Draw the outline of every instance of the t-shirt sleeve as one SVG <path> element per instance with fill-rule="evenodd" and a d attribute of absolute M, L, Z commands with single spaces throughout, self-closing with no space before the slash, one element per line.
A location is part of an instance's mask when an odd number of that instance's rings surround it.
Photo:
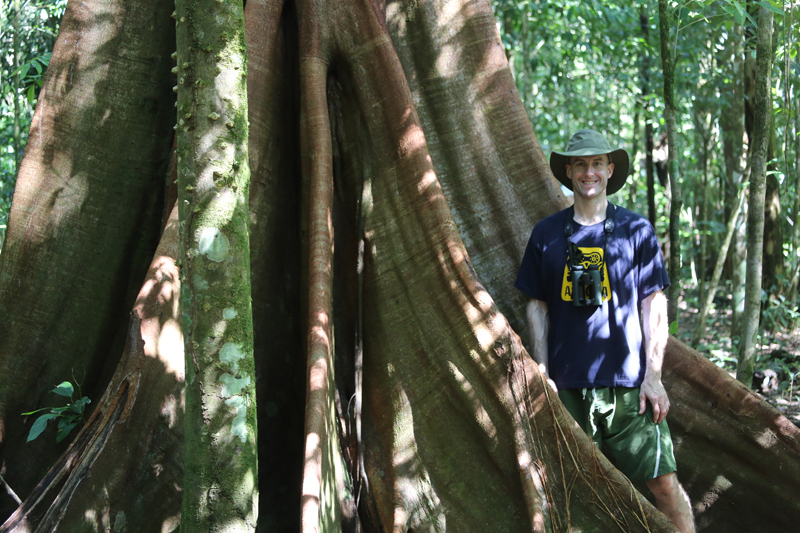
<path fill-rule="evenodd" d="M 541 286 L 542 272 L 542 246 L 541 239 L 537 239 L 537 230 L 535 227 L 529 239 L 518 273 L 515 283 L 515 287 L 530 297 L 539 300 L 545 300 L 545 296 Z"/>
<path fill-rule="evenodd" d="M 638 252 L 639 258 L 639 285 L 638 290 L 640 299 L 644 299 L 656 292 L 664 289 L 670 286 L 670 282 L 664 262 L 663 256 L 653 227 L 649 223 L 640 231 Z"/>

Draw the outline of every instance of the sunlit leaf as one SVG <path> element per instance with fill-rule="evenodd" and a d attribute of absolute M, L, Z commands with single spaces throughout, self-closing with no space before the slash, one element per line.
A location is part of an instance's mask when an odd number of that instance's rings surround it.
<path fill-rule="evenodd" d="M 67 397 L 71 397 L 74 392 L 74 388 L 72 384 L 68 381 L 64 381 L 51 391 L 51 392 Z"/>

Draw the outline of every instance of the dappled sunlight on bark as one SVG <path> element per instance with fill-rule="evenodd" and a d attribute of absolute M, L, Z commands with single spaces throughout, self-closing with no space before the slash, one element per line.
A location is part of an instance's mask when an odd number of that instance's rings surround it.
<path fill-rule="evenodd" d="M 75 441 L 22 505 L 2 527 L 9 528 L 26 520 L 30 512 L 40 512 L 39 506 L 46 501 L 51 507 L 39 523 L 54 524 L 63 520 L 80 522 L 89 518 L 100 522 L 121 519 L 131 528 L 141 523 L 173 523 L 180 499 L 183 420 L 183 359 L 182 334 L 174 329 L 180 312 L 179 301 L 180 284 L 175 259 L 177 255 L 177 210 L 173 210 L 160 245 L 135 304 L 125 352 L 104 396 Z M 161 499 L 152 503 L 148 514 L 137 513 L 135 494 L 139 492 L 142 478 L 160 480 L 150 490 Z M 118 454 L 113 450 L 135 449 L 131 454 Z M 162 339 L 164 334 L 175 338 L 165 343 Z M 80 483 L 92 471 L 91 481 Z M 113 502 L 98 508 L 98 502 Z"/>
<path fill-rule="evenodd" d="M 249 220 L 256 386 L 258 390 L 259 474 L 246 470 L 233 486 L 244 493 L 260 488 L 259 527 L 267 531 L 637 531 L 672 531 L 671 525 L 601 454 L 574 422 L 523 347 L 524 300 L 512 283 L 533 223 L 567 204 L 553 178 L 516 92 L 490 8 L 483 0 L 249 0 L 246 5 L 251 185 Z M 176 222 L 169 220 L 143 285 L 136 277 L 134 316 L 125 351 L 89 424 L 17 515 L 21 523 L 55 501 L 50 521 L 61 511 L 61 527 L 167 532 L 178 526 L 183 483 L 184 373 Z M 790 522 L 796 507 L 798 431 L 754 396 L 673 343 L 664 377 L 675 407 L 670 416 L 681 471 L 702 524 L 709 530 Z M 102 196 L 102 214 L 88 207 L 101 186 L 81 169 L 87 150 L 56 157 L 64 210 L 36 207 L 67 237 L 73 220 L 91 229 L 126 207 L 127 192 Z M 242 318 L 243 310 L 208 302 L 211 337 L 199 353 L 233 363 L 201 415 L 211 427 L 231 417 L 230 401 L 241 384 L 233 374 L 242 347 L 225 347 L 232 320 Z M 237 159 L 233 146 L 215 144 L 213 132 L 198 141 L 206 156 L 198 189 L 210 204 L 230 200 L 213 195 L 219 158 Z M 91 246 L 74 248 L 87 265 L 109 263 L 91 271 L 93 279 L 120 266 L 124 253 L 97 260 Z M 220 436 L 220 462 L 240 454 L 248 433 Z M 230 219 L 221 213 L 222 226 L 213 235 L 193 234 L 192 252 L 208 253 Z M 12 222 L 23 221 L 8 249 L 11 255 L 36 254 L 36 250 L 13 251 L 35 216 L 16 214 Z M 78 306 L 99 306 L 93 320 L 115 321 L 97 300 L 124 299 L 104 293 L 81 300 Z M 94 121 L 112 127 L 118 111 L 104 106 L 91 112 Z M 16 296 L 12 277 L 0 279 L 0 304 Z M 84 328 L 68 315 L 76 307 L 59 304 L 58 313 L 71 328 Z M 201 290 L 223 278 L 189 275 Z M 157 39 L 157 29 L 135 24 L 143 38 Z M 136 231 L 161 208 L 134 217 Z M 52 70 L 61 85 L 67 83 L 63 63 Z M 61 282 L 45 288 L 83 295 Z M 40 168 L 27 186 L 33 191 L 44 177 Z M 116 348 L 104 336 L 102 361 Z M 53 248 L 58 241 L 32 238 L 30 243 Z M 224 129 L 227 117 L 205 117 Z M 85 263 L 67 267 L 74 277 Z M 136 141 L 154 135 L 136 130 Z M 7 416 L 0 418 L 5 443 Z M 11 275 L 22 277 L 25 261 Z"/>
<path fill-rule="evenodd" d="M 65 450 L 66 442 L 57 445 L 50 430 L 34 443 L 25 444 L 29 427 L 19 413 L 53 402 L 46 397 L 54 385 L 74 377 L 96 405 L 125 347 L 128 317 L 158 241 L 163 207 L 163 182 L 168 163 L 175 114 L 169 74 L 174 37 L 168 5 L 88 0 L 68 4 L 40 95 L 21 166 L 0 266 L 0 418 L 3 422 L 1 451 L 5 478 L 20 494 L 29 494 Z M 13 500 L 1 499 L 0 514 L 6 518 L 13 510 Z"/>

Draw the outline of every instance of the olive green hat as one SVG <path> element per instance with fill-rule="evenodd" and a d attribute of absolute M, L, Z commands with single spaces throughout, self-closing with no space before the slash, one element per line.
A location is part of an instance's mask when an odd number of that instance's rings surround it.
<path fill-rule="evenodd" d="M 627 179 L 629 172 L 629 155 L 625 149 L 613 149 L 603 134 L 590 129 L 582 129 L 575 133 L 571 138 L 566 152 L 559 152 L 553 151 L 550 156 L 550 167 L 555 177 L 566 187 L 571 190 L 573 189 L 571 181 L 567 176 L 566 169 L 570 157 L 581 156 L 590 156 L 607 154 L 615 167 L 607 185 L 606 194 L 611 195 L 621 189 Z"/>

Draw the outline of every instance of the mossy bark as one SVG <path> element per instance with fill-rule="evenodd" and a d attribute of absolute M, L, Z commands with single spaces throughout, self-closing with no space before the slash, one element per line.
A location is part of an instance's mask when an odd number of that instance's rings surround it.
<path fill-rule="evenodd" d="M 246 70 L 247 62 L 242 3 L 219 0 L 192 0 L 176 2 L 177 62 L 178 121 L 177 126 L 178 195 L 181 243 L 182 309 L 187 371 L 185 433 L 185 466 L 182 531 L 254 531 L 258 513 L 255 378 L 250 273 L 248 213 L 249 173 Z"/>

